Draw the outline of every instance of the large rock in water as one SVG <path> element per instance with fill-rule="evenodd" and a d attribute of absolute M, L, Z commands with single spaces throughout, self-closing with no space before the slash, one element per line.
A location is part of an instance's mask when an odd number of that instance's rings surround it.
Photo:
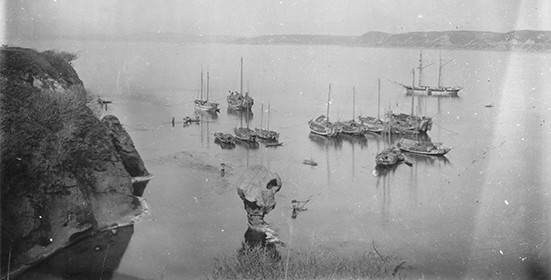
<path fill-rule="evenodd" d="M 237 185 L 237 193 L 244 203 L 244 206 L 247 213 L 248 223 L 248 229 L 245 235 L 246 242 L 252 245 L 271 243 L 280 241 L 274 234 L 273 230 L 269 229 L 264 219 L 265 215 L 272 211 L 276 205 L 275 194 L 281 189 L 282 183 L 281 179 L 278 174 L 272 172 L 262 165 L 253 165 L 246 170 L 238 180 Z"/>
<path fill-rule="evenodd" d="M 141 162 L 141 172 L 147 173 L 140 159 L 133 159 L 126 162 L 128 154 L 121 155 L 113 143 L 112 130 L 98 119 L 87 105 L 87 98 L 82 82 L 70 64 L 75 56 L 67 53 L 50 51 L 40 52 L 29 49 L 2 46 L 1 50 L 0 85 L 2 143 L 1 148 L 1 254 L 1 277 L 6 276 L 9 261 L 10 274 L 14 276 L 37 264 L 87 236 L 91 236 L 129 226 L 146 210 L 139 197 L 135 196 L 130 174 L 125 166 L 135 167 Z"/>

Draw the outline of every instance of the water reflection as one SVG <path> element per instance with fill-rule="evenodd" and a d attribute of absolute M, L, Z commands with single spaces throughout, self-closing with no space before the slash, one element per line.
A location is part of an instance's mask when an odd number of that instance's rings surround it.
<path fill-rule="evenodd" d="M 196 108 L 195 113 L 195 115 L 199 115 L 202 119 L 210 120 L 214 120 L 218 119 L 218 113 L 214 111 L 210 111 L 198 110 Z"/>
<path fill-rule="evenodd" d="M 129 225 L 95 233 L 88 232 L 80 234 L 79 240 L 49 257 L 36 266 L 23 273 L 17 279 L 33 280 L 40 279 L 113 279 L 113 273 L 118 267 L 134 232 L 134 225 Z"/>
<path fill-rule="evenodd" d="M 215 138 L 214 143 L 218 144 L 223 149 L 233 149 L 237 146 L 236 145 L 235 143 L 226 143 L 222 142 Z M 237 139 L 236 142 L 238 141 Z"/>
<path fill-rule="evenodd" d="M 237 120 L 240 120 L 241 124 L 241 126 L 243 126 L 243 122 L 244 120 L 245 124 L 250 124 L 250 123 L 254 118 L 254 114 L 250 109 L 246 110 L 235 110 L 228 107 L 227 112 L 228 115 L 234 117 L 236 121 Z"/>
<path fill-rule="evenodd" d="M 343 134 L 339 136 L 343 140 L 349 142 L 352 146 L 353 148 L 355 145 L 359 145 L 361 149 L 367 148 L 367 139 L 365 135 L 353 135 Z"/>
<path fill-rule="evenodd" d="M 235 140 L 235 144 L 244 148 L 249 149 L 258 149 L 260 146 L 261 145 L 257 142 L 253 142 L 240 140 L 236 138 Z"/>
<path fill-rule="evenodd" d="M 320 148 L 324 149 L 327 147 L 332 147 L 340 149 L 342 148 L 342 138 L 340 137 L 327 137 L 319 135 L 312 133 L 309 134 L 309 139 L 313 142 L 317 144 Z"/>

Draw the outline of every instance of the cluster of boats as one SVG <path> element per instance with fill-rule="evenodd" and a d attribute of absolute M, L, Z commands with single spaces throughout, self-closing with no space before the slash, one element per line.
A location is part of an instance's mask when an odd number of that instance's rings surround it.
<path fill-rule="evenodd" d="M 353 88 L 353 116 L 351 120 L 331 122 L 329 118 L 331 99 L 331 85 L 329 85 L 326 115 L 321 115 L 308 121 L 311 133 L 327 137 L 338 137 L 342 134 L 354 136 L 362 136 L 367 133 L 409 135 L 414 134 L 425 134 L 432 129 L 433 122 L 431 117 L 414 115 L 412 102 L 412 114 L 394 113 L 390 110 L 385 111 L 384 120 L 380 116 L 380 78 L 378 84 L 378 109 L 377 116 L 361 116 L 355 117 L 355 88 Z M 423 142 L 402 138 L 398 144 L 387 148 L 376 155 L 375 161 L 377 165 L 390 166 L 403 161 L 408 162 L 407 157 L 401 153 L 406 152 L 434 156 L 442 156 L 449 152 L 451 148 L 443 146 L 442 143 Z M 269 128 L 269 114 L 268 117 L 268 125 L 264 129 L 262 119 L 260 128 L 251 129 L 248 125 L 244 127 L 242 121 L 240 126 L 233 129 L 234 134 L 219 132 L 214 134 L 216 142 L 225 145 L 233 145 L 236 140 L 254 144 L 261 140 L 268 146 L 280 146 L 279 133 Z M 441 68 L 451 61 L 442 64 L 441 55 L 438 76 L 438 86 L 421 86 L 422 70 L 430 65 L 423 66 L 422 54 L 421 52 L 419 67 L 419 83 L 416 87 L 413 82 L 411 86 L 401 84 L 406 90 L 407 95 L 414 95 L 424 94 L 429 95 L 440 95 L 457 96 L 461 87 L 444 87 L 440 85 Z M 235 110 L 241 110 L 249 112 L 254 104 L 254 99 L 246 92 L 243 96 L 243 58 L 241 58 L 240 65 L 241 87 L 239 92 L 230 91 L 227 97 L 228 109 Z M 206 99 L 203 99 L 203 73 L 201 70 L 201 82 L 200 99 L 195 99 L 195 109 L 214 112 L 219 112 L 219 103 L 209 101 L 209 75 L 207 71 Z M 415 69 L 413 69 L 413 81 L 415 81 Z M 264 109 L 262 104 L 262 115 Z"/>
<path fill-rule="evenodd" d="M 338 137 L 342 134 L 353 136 L 362 136 L 366 133 L 408 135 L 412 135 L 425 134 L 432 129 L 432 117 L 414 115 L 412 108 L 412 114 L 406 114 L 402 113 L 396 114 L 389 110 L 385 114 L 385 119 L 380 119 L 380 110 L 379 108 L 377 117 L 367 116 L 360 116 L 355 120 L 355 110 L 353 104 L 353 119 L 345 121 L 330 122 L 329 115 L 331 100 L 331 85 L 329 85 L 327 108 L 326 115 L 321 115 L 314 119 L 311 119 L 308 123 L 311 133 L 327 137 Z M 436 156 L 443 156 L 452 149 L 442 145 L 442 143 L 437 143 L 418 141 L 402 138 L 398 144 L 394 146 L 388 147 L 376 155 L 375 160 L 376 164 L 382 166 L 391 166 L 397 163 L 402 162 L 410 163 L 408 159 L 402 152 L 414 153 L 418 154 Z M 380 78 L 378 81 L 378 103 L 380 108 Z M 353 87 L 353 102 L 355 104 L 355 91 Z"/>
<path fill-rule="evenodd" d="M 220 132 L 216 132 L 214 135 L 216 142 L 226 146 L 234 144 L 236 140 L 251 143 L 256 143 L 260 140 L 265 142 L 267 146 L 278 146 L 283 144 L 278 141 L 279 137 L 279 133 L 269 128 L 269 114 L 268 116 L 268 123 L 266 128 L 263 127 L 263 121 L 261 121 L 261 127 L 253 129 L 249 128 L 248 123 L 244 128 L 242 120 L 240 127 L 234 127 L 234 134 Z M 226 98 L 229 110 L 239 111 L 243 111 L 248 114 L 254 104 L 254 100 L 247 92 L 243 95 L 243 58 L 241 58 L 240 65 L 240 74 L 241 78 L 240 87 L 240 91 L 230 91 L 228 96 Z M 204 77 L 203 71 L 201 71 L 201 76 L 200 97 L 194 101 L 195 107 L 196 110 L 214 113 L 219 112 L 219 103 L 214 102 L 209 100 L 209 86 L 210 76 L 207 70 L 206 87 L 206 99 L 203 99 Z M 263 103 L 262 105 L 262 115 L 264 110 Z M 270 111 L 270 107 L 268 104 L 268 114 Z"/>

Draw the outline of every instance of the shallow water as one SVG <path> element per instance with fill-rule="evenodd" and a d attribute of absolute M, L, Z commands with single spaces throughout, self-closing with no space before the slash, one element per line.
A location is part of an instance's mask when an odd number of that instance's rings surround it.
<path fill-rule="evenodd" d="M 411 83 L 410 70 L 417 65 L 419 51 L 412 49 L 383 49 L 330 46 L 274 46 L 133 42 L 43 41 L 13 43 L 42 50 L 55 48 L 79 53 L 79 59 L 73 64 L 89 91 L 113 102 L 105 113 L 117 115 L 132 137 L 150 172 L 156 175 L 143 194 L 153 212 L 148 220 L 138 224 L 115 278 L 131 276 L 143 279 L 185 279 L 203 276 L 214 256 L 235 254 L 246 229 L 246 214 L 233 184 L 247 165 L 263 164 L 282 177 L 284 184 L 277 196 L 278 207 L 265 218 L 290 248 L 320 245 L 349 252 L 371 250 L 373 241 L 380 252 L 400 255 L 410 266 L 409 274 L 446 278 L 532 278 L 549 271 L 551 246 L 549 240 L 551 230 L 550 219 L 551 160 L 547 156 L 551 139 L 551 58 L 550 54 L 449 50 L 443 51 L 443 57 L 455 60 L 444 68 L 443 84 L 464 87 L 458 98 L 414 97 L 415 113 L 434 117 L 434 126 L 428 134 L 431 140 L 454 147 L 445 158 L 410 156 L 414 166 L 399 165 L 376 176 L 374 156 L 390 143 L 384 137 L 369 135 L 363 139 L 349 137 L 333 140 L 309 134 L 307 120 L 325 112 L 328 86 L 332 85 L 331 120 L 352 118 L 352 86 L 356 88 L 356 115 L 377 115 L 377 77 L 382 79 L 381 112 L 390 107 L 395 112 L 411 113 L 411 97 L 406 97 L 402 88 L 391 82 Z M 280 132 L 284 146 L 272 148 L 261 145 L 254 150 L 239 144 L 233 149 L 223 149 L 214 142 L 213 132 L 230 132 L 244 120 L 239 114 L 227 111 L 225 99 L 228 90 L 239 90 L 239 59 L 244 58 L 245 86 L 255 100 L 252 116 L 248 116 L 250 128 L 266 125 L 267 113 L 261 114 L 259 105 L 271 106 L 270 127 Z M 201 68 L 210 72 L 210 97 L 221 103 L 221 112 L 215 116 L 202 114 L 200 124 L 183 127 L 181 121 L 184 116 L 194 116 L 193 99 L 198 95 Z M 291 199 L 303 200 L 311 196 L 307 209 L 292 220 Z M 436 84 L 436 68 L 435 64 L 424 71 L 425 84 Z M 437 62 L 439 50 L 424 50 L 425 63 Z M 317 160 L 318 166 L 312 167 L 301 163 L 306 158 Z M 230 165 L 224 177 L 220 174 L 219 163 Z"/>

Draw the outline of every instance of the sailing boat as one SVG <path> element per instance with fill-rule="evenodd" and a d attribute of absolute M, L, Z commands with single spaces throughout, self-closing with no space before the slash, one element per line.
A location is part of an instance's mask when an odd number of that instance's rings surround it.
<path fill-rule="evenodd" d="M 248 92 L 245 93 L 245 96 L 243 96 L 243 59 L 241 56 L 240 65 L 240 92 L 236 92 L 230 91 L 230 95 L 227 96 L 228 108 L 235 110 L 250 110 L 254 103 L 254 102 L 253 98 L 249 96 Z"/>
<path fill-rule="evenodd" d="M 402 113 L 398 114 L 395 114 L 390 110 L 386 112 L 386 116 L 390 127 L 390 131 L 397 134 L 408 133 L 412 134 L 425 133 L 430 130 L 431 130 L 433 122 L 431 117 L 421 116 L 415 116 L 414 111 L 414 100 L 415 96 L 412 94 L 411 115 L 406 114 Z"/>
<path fill-rule="evenodd" d="M 457 97 L 461 87 L 453 86 L 455 87 L 445 87 L 441 85 L 441 80 L 442 68 L 447 64 L 454 60 L 449 60 L 443 64 L 442 63 L 441 51 L 439 58 L 438 81 L 437 86 L 426 86 L 422 85 L 422 70 L 430 65 L 423 66 L 422 51 L 421 49 L 420 53 L 419 66 L 417 67 L 419 71 L 419 75 L 418 86 L 414 85 L 415 76 L 413 74 L 413 82 L 411 86 L 401 84 L 406 90 L 406 95 L 421 94 L 432 95 Z"/>
<path fill-rule="evenodd" d="M 210 78 L 208 70 L 207 73 L 207 78 L 206 95 L 206 99 L 203 100 L 203 71 L 201 71 L 201 82 L 200 99 L 197 99 L 194 101 L 195 105 L 195 109 L 204 111 L 215 112 L 219 111 L 219 107 L 218 109 L 219 104 L 214 102 L 208 101 L 209 97 L 209 82 Z"/>
<path fill-rule="evenodd" d="M 381 86 L 380 79 L 378 79 L 378 113 L 376 118 L 374 117 L 367 116 L 363 117 L 364 116 L 359 116 L 358 119 L 360 120 L 361 124 L 365 126 L 367 132 L 378 133 L 382 133 L 385 129 L 385 122 L 383 122 L 380 118 L 380 96 Z"/>
<path fill-rule="evenodd" d="M 359 123 L 355 120 L 355 87 L 353 87 L 353 103 L 352 116 L 353 116 L 351 120 L 343 122 L 336 122 L 336 125 L 339 126 L 340 130 L 345 134 L 359 136 L 357 135 L 362 135 L 365 131 L 365 126 Z"/>
<path fill-rule="evenodd" d="M 263 126 L 263 118 L 264 108 L 262 103 L 261 108 L 261 119 L 260 128 L 256 128 L 255 131 L 257 135 L 258 138 L 268 141 L 273 142 L 277 142 L 280 134 L 275 131 L 269 129 L 270 117 L 270 106 L 268 103 L 268 115 L 267 128 L 265 129 L 261 126 Z"/>
<path fill-rule="evenodd" d="M 246 127 L 243 127 L 243 111 L 241 114 L 241 119 L 240 117 L 241 125 L 239 128 L 234 128 L 235 137 L 236 139 L 250 143 L 257 143 L 257 134 L 253 130 L 249 128 L 249 116 L 250 110 L 246 110 L 245 115 L 246 113 Z"/>
<path fill-rule="evenodd" d="M 331 92 L 331 84 L 329 84 L 329 88 L 327 106 L 327 115 L 321 115 L 315 119 L 309 120 L 308 124 L 312 133 L 325 136 L 334 137 L 338 136 L 339 132 L 338 127 L 329 121 L 329 112 L 331 100 L 330 94 Z"/>

